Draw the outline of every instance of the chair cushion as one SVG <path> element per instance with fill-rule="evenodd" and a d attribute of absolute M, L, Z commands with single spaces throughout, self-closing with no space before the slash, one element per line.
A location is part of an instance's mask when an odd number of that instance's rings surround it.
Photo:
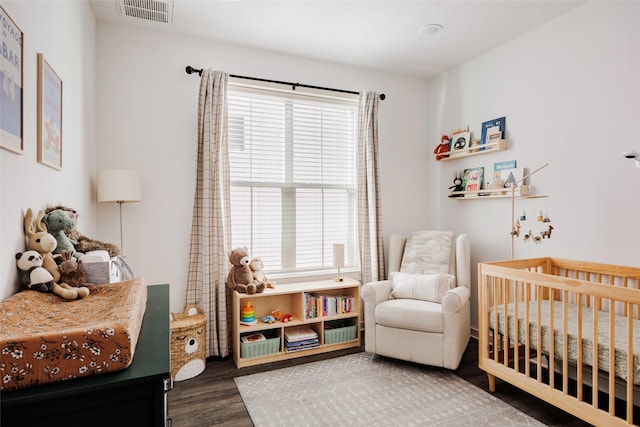
<path fill-rule="evenodd" d="M 401 272 L 393 272 L 392 277 L 393 287 L 390 298 L 400 298 L 415 299 L 440 303 L 442 302 L 443 294 L 449 290 L 454 288 L 456 284 L 455 277 L 450 274 L 412 274 Z"/>
<path fill-rule="evenodd" d="M 450 231 L 437 231 L 425 230 L 412 233 L 407 239 L 400 269 L 401 272 L 410 273 L 432 274 L 445 273 L 451 273 L 450 269 L 452 257 L 452 252 L 454 233 Z"/>
<path fill-rule="evenodd" d="M 389 327 L 428 332 L 443 333 L 443 320 L 442 305 L 437 303 L 426 301 L 411 299 L 395 299 L 382 302 L 376 305 L 375 310 L 375 324 Z"/>

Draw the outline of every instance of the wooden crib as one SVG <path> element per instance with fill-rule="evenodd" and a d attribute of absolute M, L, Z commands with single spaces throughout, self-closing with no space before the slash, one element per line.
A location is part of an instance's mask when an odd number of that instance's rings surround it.
<path fill-rule="evenodd" d="M 495 391 L 495 377 L 500 378 L 594 425 L 634 425 L 634 407 L 637 425 L 640 402 L 640 268 L 627 267 L 550 258 L 531 259 L 484 263 L 480 263 L 478 279 L 479 328 L 479 367 L 488 373 L 490 391 Z"/>

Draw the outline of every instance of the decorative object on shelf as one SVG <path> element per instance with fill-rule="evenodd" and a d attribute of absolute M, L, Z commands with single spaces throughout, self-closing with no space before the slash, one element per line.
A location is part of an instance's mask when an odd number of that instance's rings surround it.
<path fill-rule="evenodd" d="M 229 256 L 229 260 L 232 265 L 227 276 L 226 285 L 229 289 L 248 294 L 262 293 L 265 288 L 265 283 L 257 283 L 254 279 L 253 274 L 249 265 L 251 259 L 246 247 L 238 247 L 230 251 Z"/>
<path fill-rule="evenodd" d="M 253 325 L 257 323 L 257 320 L 255 314 L 255 308 L 251 305 L 251 301 L 247 300 L 244 307 L 241 310 L 241 316 L 240 323 L 246 325 Z"/>
<path fill-rule="evenodd" d="M 337 270 L 337 275 L 333 280 L 337 282 L 341 282 L 344 280 L 340 273 L 340 268 L 344 267 L 344 244 L 333 244 L 333 263 Z"/>
<path fill-rule="evenodd" d="M 38 161 L 45 165 L 58 170 L 62 170 L 62 92 L 63 86 L 60 78 L 46 61 L 42 53 L 37 53 L 38 70 L 37 91 L 37 147 Z"/>
<path fill-rule="evenodd" d="M 283 313 L 278 309 L 274 309 L 271 314 L 276 321 L 280 321 L 282 319 Z"/>
<path fill-rule="evenodd" d="M 3 53 L 0 57 L 0 69 L 3 75 L 2 86 L 0 90 L 0 103 L 2 107 L 2 114 L 0 114 L 0 148 L 22 155 L 24 151 L 23 131 L 23 33 L 13 20 L 0 4 L 0 20 L 3 26 L 2 37 Z"/>
<path fill-rule="evenodd" d="M 462 184 L 463 184 L 462 176 L 462 172 L 454 171 L 453 175 L 454 175 L 453 183 L 454 185 L 450 187 L 449 186 L 449 190 L 457 192 L 460 191 L 464 191 Z M 454 195 L 449 195 L 449 197 L 464 197 L 464 195 L 462 194 L 452 194 Z"/>
<path fill-rule="evenodd" d="M 275 288 L 275 282 L 270 281 L 266 276 L 263 271 L 263 267 L 264 267 L 262 259 L 258 257 L 254 257 L 249 261 L 249 266 L 252 272 L 253 278 L 256 284 L 262 284 L 269 288 Z"/>
<path fill-rule="evenodd" d="M 121 256 L 124 256 L 123 238 L 122 205 L 124 203 L 141 201 L 141 185 L 139 176 L 134 171 L 121 169 L 105 169 L 99 171 L 97 177 L 97 194 L 98 202 L 117 202 L 119 206 L 120 244 L 120 249 L 123 253 Z"/>
<path fill-rule="evenodd" d="M 443 153 L 449 153 L 450 147 L 450 139 L 448 135 L 443 134 L 441 138 L 441 142 L 434 150 L 434 154 L 436 154 L 436 160 L 440 160 L 444 158 L 449 157 L 449 154 L 440 154 Z"/>
<path fill-rule="evenodd" d="M 262 317 L 262 322 L 265 323 L 275 323 L 275 318 L 271 315 L 266 315 Z"/>
<path fill-rule="evenodd" d="M 505 134 L 506 119 L 505 117 L 501 117 L 496 119 L 490 120 L 482 123 L 481 135 L 480 144 L 484 145 L 492 143 L 504 138 Z"/>
<path fill-rule="evenodd" d="M 511 184 L 518 182 L 518 183 L 523 182 L 524 172 L 524 168 L 514 168 L 510 169 L 505 169 L 501 170 L 501 174 L 500 178 L 504 183 L 504 188 L 511 188 Z"/>
<path fill-rule="evenodd" d="M 493 180 L 496 181 L 502 179 L 502 171 L 508 169 L 512 169 L 516 168 L 516 164 L 517 164 L 516 160 L 508 160 L 510 161 L 506 161 L 496 162 L 494 163 L 494 167 Z M 504 187 L 504 179 L 503 182 L 502 187 Z"/>
<path fill-rule="evenodd" d="M 470 147 L 470 137 L 471 137 L 468 126 L 456 129 L 452 131 L 451 138 L 451 143 L 450 156 L 453 157 L 458 155 L 458 151 L 462 152 L 469 151 Z"/>

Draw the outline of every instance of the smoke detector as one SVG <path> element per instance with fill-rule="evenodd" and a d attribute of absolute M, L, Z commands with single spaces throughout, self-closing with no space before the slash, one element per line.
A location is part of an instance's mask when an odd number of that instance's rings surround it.
<path fill-rule="evenodd" d="M 173 18 L 174 0 L 118 0 L 118 6 L 121 15 L 156 22 L 173 24 Z"/>

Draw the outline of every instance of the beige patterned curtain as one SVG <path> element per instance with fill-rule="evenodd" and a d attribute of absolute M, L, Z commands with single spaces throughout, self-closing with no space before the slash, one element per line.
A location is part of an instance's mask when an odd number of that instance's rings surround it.
<path fill-rule="evenodd" d="M 359 103 L 358 134 L 358 232 L 361 274 L 361 284 L 385 279 L 384 250 L 382 232 L 378 169 L 378 111 L 379 97 L 377 92 L 365 92 L 360 95 Z"/>
<path fill-rule="evenodd" d="M 199 95 L 198 116 L 198 146 L 196 190 L 194 200 L 188 272 L 186 298 L 187 305 L 195 304 L 203 310 L 207 318 L 206 356 L 229 356 L 230 327 L 229 322 L 229 307 L 225 284 L 226 275 L 229 265 L 227 254 L 228 244 L 231 240 L 230 193 L 230 180 L 227 129 L 228 123 L 227 100 L 228 73 L 207 69 L 202 72 Z"/>

